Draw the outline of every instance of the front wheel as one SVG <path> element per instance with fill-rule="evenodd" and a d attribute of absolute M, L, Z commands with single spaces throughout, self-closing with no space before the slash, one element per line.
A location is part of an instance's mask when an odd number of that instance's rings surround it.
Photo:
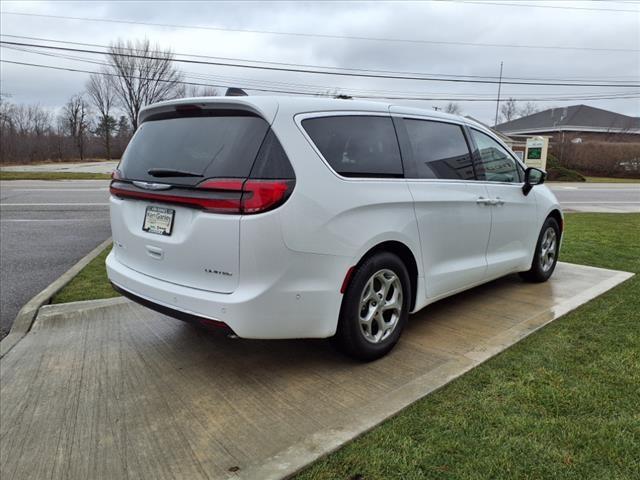
<path fill-rule="evenodd" d="M 335 340 L 339 348 L 348 355 L 361 360 L 370 361 L 381 357 L 388 353 L 396 344 L 407 321 L 411 296 L 409 276 L 406 267 L 399 257 L 389 252 L 380 252 L 366 259 L 355 271 L 343 299 Z"/>
<path fill-rule="evenodd" d="M 549 216 L 544 223 L 537 242 L 533 261 L 530 270 L 520 273 L 520 276 L 527 281 L 532 282 L 545 282 L 550 278 L 555 268 L 558 259 L 560 240 L 560 229 L 556 220 Z"/>

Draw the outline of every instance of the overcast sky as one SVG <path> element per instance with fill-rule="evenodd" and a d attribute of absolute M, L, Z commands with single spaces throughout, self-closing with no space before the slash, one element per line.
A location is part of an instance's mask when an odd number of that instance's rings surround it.
<path fill-rule="evenodd" d="M 497 76 L 503 60 L 505 77 L 557 79 L 588 79 L 598 83 L 640 83 L 640 2 L 622 1 L 598 2 L 496 0 L 492 2 L 242 2 L 123 2 L 3 1 L 0 30 L 5 35 L 105 45 L 117 39 L 148 39 L 177 53 L 333 67 L 460 75 Z M 323 91 L 349 88 L 369 91 L 373 95 L 381 95 L 496 98 L 497 85 L 330 76 L 183 64 L 178 66 L 195 82 L 244 86 L 259 83 L 286 89 L 301 88 Z M 55 109 L 84 87 L 88 74 L 1 63 L 1 92 L 17 103 L 36 103 Z M 560 101 L 556 98 L 640 92 L 640 88 L 570 87 L 503 85 L 501 97 L 555 98 L 537 102 L 540 107 L 564 106 L 583 103 L 639 117 L 640 98 Z M 90 70 L 100 68 L 94 64 L 2 48 L 1 59 Z M 464 113 L 492 124 L 496 102 L 458 101 Z M 174 25 L 161 26 L 92 21 L 88 18 L 130 21 Z M 428 108 L 445 106 L 446 101 L 399 102 Z M 85 20 L 13 15 L 8 12 L 80 17 Z M 468 45 L 483 44 L 544 46 L 565 48 L 522 48 Z M 57 52 L 99 62 L 102 57 L 86 54 Z M 191 26 L 254 31 L 255 32 L 187 28 Z M 3 36 L 6 41 L 46 43 Z M 258 33 L 254 30 L 302 34 L 306 35 Z M 465 46 L 426 42 L 463 42 Z M 326 36 L 355 37 L 359 38 L 331 38 Z"/>

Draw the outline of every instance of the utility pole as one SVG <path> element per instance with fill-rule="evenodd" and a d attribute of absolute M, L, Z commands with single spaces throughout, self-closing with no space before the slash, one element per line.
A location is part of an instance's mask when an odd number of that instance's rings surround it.
<path fill-rule="evenodd" d="M 495 115 L 494 126 L 497 125 L 498 119 L 499 106 L 501 89 L 501 85 L 503 70 L 503 62 L 501 61 L 500 67 L 500 71 L 498 87 L 498 91 L 497 98 Z"/>

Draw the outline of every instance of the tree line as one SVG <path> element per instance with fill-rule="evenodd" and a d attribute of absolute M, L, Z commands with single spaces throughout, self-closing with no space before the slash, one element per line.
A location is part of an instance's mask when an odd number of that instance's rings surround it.
<path fill-rule="evenodd" d="M 145 106 L 160 101 L 193 96 L 214 96 L 218 94 L 215 88 L 189 85 L 184 82 L 184 74 L 174 65 L 174 55 L 170 49 L 162 49 L 146 40 L 131 41 L 118 40 L 111 45 L 105 55 L 105 61 L 99 72 L 90 75 L 83 91 L 73 95 L 61 109 L 49 110 L 39 105 L 14 104 L 8 95 L 0 95 L 0 163 L 30 163 L 46 161 L 84 160 L 88 158 L 119 158 L 132 135 L 138 127 L 137 119 L 139 111 Z"/>
<path fill-rule="evenodd" d="M 500 105 L 499 114 L 499 123 L 507 122 L 519 118 L 531 115 L 540 111 L 540 109 L 537 104 L 530 101 L 520 105 L 514 98 L 509 98 Z M 454 102 L 448 102 L 443 108 L 439 107 L 434 107 L 434 109 L 443 111 L 446 113 L 458 115 L 463 115 L 462 109 L 458 103 Z"/>
<path fill-rule="evenodd" d="M 523 117 L 531 115 L 540 111 L 539 107 L 534 102 L 527 102 L 523 105 L 518 105 L 517 101 L 513 98 L 508 98 L 500 107 L 500 112 L 499 123 L 504 123 Z"/>

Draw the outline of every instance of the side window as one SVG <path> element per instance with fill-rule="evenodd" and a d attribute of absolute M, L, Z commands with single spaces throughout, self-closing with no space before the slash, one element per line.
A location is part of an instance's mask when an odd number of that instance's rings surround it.
<path fill-rule="evenodd" d="M 471 156 L 462 128 L 458 125 L 434 121 L 408 119 L 404 119 L 408 138 L 411 149 L 411 157 L 415 166 L 417 178 L 425 178 L 469 180 L 475 180 Z"/>
<path fill-rule="evenodd" d="M 359 177 L 403 177 L 403 170 L 398 143 L 391 117 L 375 116 L 333 116 L 306 119 L 301 122 L 303 127 L 325 159 L 337 173 L 344 176 Z"/>
<path fill-rule="evenodd" d="M 502 182 L 520 182 L 520 177 L 516 161 L 499 143 L 489 136 L 475 129 L 471 129 L 471 133 L 478 148 L 479 156 L 477 167 L 478 179 L 482 180 Z"/>

